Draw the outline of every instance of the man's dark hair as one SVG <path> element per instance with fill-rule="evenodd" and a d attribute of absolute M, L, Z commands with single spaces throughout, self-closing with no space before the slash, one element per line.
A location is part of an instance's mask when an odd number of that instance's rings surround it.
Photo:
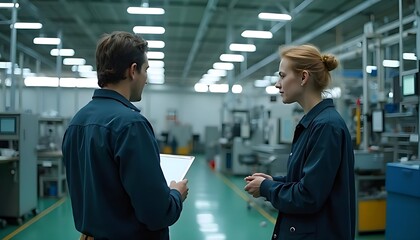
<path fill-rule="evenodd" d="M 96 51 L 96 63 L 98 80 L 98 84 L 101 88 L 110 83 L 117 83 L 126 77 L 125 74 L 126 70 L 134 63 L 136 63 L 138 67 L 137 71 L 140 71 L 141 67 L 146 60 L 147 42 L 139 35 L 126 32 L 113 32 L 110 34 L 106 34 L 99 40 Z"/>

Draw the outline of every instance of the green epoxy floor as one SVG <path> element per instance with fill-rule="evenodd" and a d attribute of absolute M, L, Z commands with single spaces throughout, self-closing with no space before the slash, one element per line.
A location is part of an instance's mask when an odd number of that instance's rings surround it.
<path fill-rule="evenodd" d="M 243 190 L 244 183 L 242 177 L 224 176 L 211 171 L 201 156 L 197 158 L 187 175 L 190 191 L 180 218 L 170 229 L 171 239 L 176 240 L 258 240 L 271 239 L 271 234 L 276 213 L 270 207 L 266 206 L 259 200 L 255 208 L 247 209 L 248 204 L 246 200 L 250 197 Z M 43 240 L 47 239 L 72 240 L 78 239 L 79 233 L 74 229 L 69 198 L 58 199 L 50 198 L 44 198 L 39 200 L 38 208 L 41 212 L 37 217 L 26 220 L 22 226 L 8 226 L 4 229 L 0 229 L 0 239 L 6 240 L 10 239 L 17 240 Z M 360 240 L 366 239 L 375 240 L 384 239 L 384 235 L 369 235 L 356 238 Z"/>

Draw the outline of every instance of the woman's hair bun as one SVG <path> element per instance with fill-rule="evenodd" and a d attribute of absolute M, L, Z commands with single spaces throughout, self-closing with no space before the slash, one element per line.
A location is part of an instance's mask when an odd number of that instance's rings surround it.
<path fill-rule="evenodd" d="M 325 54 L 323 55 L 322 56 L 322 61 L 324 64 L 327 70 L 330 71 L 334 70 L 338 65 L 338 62 L 335 56 L 329 54 Z"/>

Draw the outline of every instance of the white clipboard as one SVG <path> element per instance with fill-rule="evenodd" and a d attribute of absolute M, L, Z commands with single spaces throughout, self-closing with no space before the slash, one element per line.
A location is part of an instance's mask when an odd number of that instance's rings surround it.
<path fill-rule="evenodd" d="M 185 176 L 193 162 L 195 158 L 194 156 L 173 155 L 167 154 L 160 154 L 160 162 L 161 168 L 163 172 L 168 185 L 168 187 L 170 183 L 173 179 L 177 182 L 183 180 Z"/>

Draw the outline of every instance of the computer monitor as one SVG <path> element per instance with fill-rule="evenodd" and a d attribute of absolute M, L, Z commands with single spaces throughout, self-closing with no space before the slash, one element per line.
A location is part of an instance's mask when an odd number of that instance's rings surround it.
<path fill-rule="evenodd" d="M 372 113 L 372 131 L 375 132 L 384 132 L 384 111 L 382 110 L 373 110 Z"/>
<path fill-rule="evenodd" d="M 402 100 L 405 102 L 415 100 L 417 100 L 419 96 L 419 91 L 418 74 L 417 70 L 410 70 L 412 71 L 407 71 L 402 73 L 401 80 L 401 90 Z"/>
<path fill-rule="evenodd" d="M 17 124 L 16 117 L 8 116 L 3 116 L 5 117 L 0 117 L 0 134 L 3 135 L 15 135 L 17 132 Z"/>

